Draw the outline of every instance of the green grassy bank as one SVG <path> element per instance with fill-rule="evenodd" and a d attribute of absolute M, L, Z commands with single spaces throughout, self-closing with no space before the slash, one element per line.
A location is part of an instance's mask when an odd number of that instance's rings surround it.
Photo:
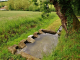
<path fill-rule="evenodd" d="M 31 27 L 31 29 L 34 28 L 38 28 L 36 27 L 40 28 L 37 26 L 41 26 L 39 27 L 43 26 L 44 27 L 43 25 L 44 23 L 50 21 L 48 20 L 55 18 L 53 19 L 58 19 L 56 17 L 58 16 L 54 14 L 56 13 L 51 13 L 51 16 L 47 19 L 45 19 L 41 18 L 41 13 L 39 12 L 34 12 L 28 11 L 30 12 L 24 11 L 0 11 L 0 45 L 2 45 L 4 43 L 8 42 L 9 40 L 13 40 L 12 37 L 16 37 L 15 38 L 19 37 L 22 33 L 26 32 L 27 34 L 28 29 L 29 31 Z M 45 26 L 47 25 L 46 23 Z"/>
<path fill-rule="evenodd" d="M 3 17 L 0 17 L 0 40 L 1 38 L 0 43 L 0 60 L 25 60 L 25 58 L 23 58 L 20 56 L 15 55 L 11 54 L 8 50 L 8 47 L 13 45 L 16 44 L 17 44 L 22 40 L 27 38 L 27 36 L 31 35 L 35 32 L 42 28 L 45 29 L 46 28 L 56 20 L 59 19 L 55 12 L 52 12 L 50 16 L 48 16 L 50 17 L 45 19 L 41 18 L 41 12 L 34 12 L 20 11 L 0 11 L 2 13 L 0 15 Z M 7 39 L 4 37 L 7 36 Z"/>
<path fill-rule="evenodd" d="M 33 28 L 37 26 L 37 25 L 41 23 L 42 19 L 40 16 L 41 13 L 37 12 L 33 12 L 19 11 L 0 11 L 0 39 L 1 37 L 0 41 L 0 45 L 9 41 L 10 40 L 12 40 L 9 38 L 15 37 L 16 34 L 17 36 L 17 37 L 28 30 L 30 29 L 28 28 Z"/>
<path fill-rule="evenodd" d="M 35 32 L 42 28 L 45 29 L 47 29 L 55 31 L 59 28 L 60 24 L 61 26 L 60 20 L 56 14 L 55 12 L 52 12 L 50 16 L 50 17 L 45 19 L 41 18 L 41 12 L 34 12 L 28 11 L 30 12 L 26 11 L 0 11 L 0 40 L 1 38 L 0 43 L 0 60 L 25 60 L 27 59 L 20 57 L 22 56 L 16 55 L 11 54 L 8 50 L 8 47 L 13 45 L 16 44 L 17 44 L 22 40 L 27 38 L 27 36 L 31 35 Z M 65 33 L 66 34 L 64 30 L 62 30 L 61 36 L 60 36 L 58 44 L 55 50 L 53 50 L 53 52 L 47 56 L 44 56 L 42 60 L 80 60 L 80 33 L 78 33 L 74 32 L 72 35 L 67 38 L 65 37 Z M 4 37 L 7 36 L 7 38 Z"/>
<path fill-rule="evenodd" d="M 59 39 L 57 47 L 56 47 L 54 51 L 53 49 L 53 52 L 47 56 L 44 56 L 42 60 L 80 60 L 80 29 L 78 33 L 77 32 L 73 32 L 72 34 L 68 36 L 68 39 L 66 36 L 66 31 L 65 33 L 64 28 L 61 33 L 61 35 Z"/>
<path fill-rule="evenodd" d="M 64 30 L 63 29 L 61 36 L 59 40 L 58 46 L 56 48 L 54 52 L 53 50 L 53 54 L 52 52 L 49 56 L 43 58 L 43 60 L 80 60 L 80 33 L 76 33 L 76 32 L 72 34 L 72 35 L 67 38 L 65 37 L 65 33 L 66 34 Z"/>

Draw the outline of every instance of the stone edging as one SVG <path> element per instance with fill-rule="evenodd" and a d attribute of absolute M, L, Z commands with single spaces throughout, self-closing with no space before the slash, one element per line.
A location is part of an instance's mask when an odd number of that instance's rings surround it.
<path fill-rule="evenodd" d="M 19 44 L 18 45 L 14 45 L 8 48 L 8 49 L 12 54 L 16 54 L 18 48 L 19 49 L 24 49 L 22 48 L 27 47 L 26 44 L 27 43 L 34 43 L 35 41 L 34 37 L 35 38 L 37 38 L 39 34 L 49 33 L 52 34 L 56 34 L 56 32 L 49 30 L 41 29 L 37 32 L 36 32 L 32 35 L 28 36 L 28 38 L 26 39 L 21 40 Z M 41 60 L 39 59 L 34 57 L 26 53 L 21 51 L 19 54 L 23 57 L 27 58 L 29 60 Z"/>

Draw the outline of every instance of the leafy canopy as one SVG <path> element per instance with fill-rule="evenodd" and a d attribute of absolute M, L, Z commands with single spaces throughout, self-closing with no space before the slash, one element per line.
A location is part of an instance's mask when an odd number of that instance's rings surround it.
<path fill-rule="evenodd" d="M 31 0 L 35 3 L 34 4 L 38 6 L 39 4 L 40 8 L 40 12 L 41 10 L 43 12 L 41 16 L 44 18 L 46 18 L 50 15 L 49 14 L 51 11 L 49 7 L 50 1 L 48 0 Z M 36 3 L 39 1 L 41 3 Z"/>
<path fill-rule="evenodd" d="M 73 20 L 72 14 L 74 14 L 74 13 L 78 15 L 79 15 L 80 11 L 80 0 L 40 0 L 40 7 L 44 9 L 42 9 L 43 13 L 42 16 L 45 17 L 43 16 L 48 16 L 48 15 L 50 11 L 48 5 L 49 3 L 50 5 L 50 1 L 55 2 L 53 3 L 58 2 L 61 8 L 61 13 L 62 11 L 63 15 L 64 13 L 67 18 L 67 28 L 68 30 L 72 29 L 73 25 L 72 26 Z M 36 0 L 32 0 L 36 3 L 38 1 Z"/>
<path fill-rule="evenodd" d="M 56 1 L 59 2 L 59 4 L 61 4 L 64 9 L 64 7 L 66 8 L 69 7 L 69 6 L 72 7 L 73 11 L 75 12 L 75 14 L 79 15 L 80 14 L 80 0 L 51 0 L 51 1 Z M 46 10 L 46 6 L 45 6 L 46 4 L 50 4 L 50 0 L 32 0 L 35 4 L 38 5 L 37 1 L 40 1 L 40 6 L 41 8 L 44 8 L 43 10 L 44 12 L 47 12 L 47 11 L 45 11 Z M 41 6 L 42 4 L 43 6 Z M 71 6 L 70 5 L 71 5 Z M 45 7 L 45 8 L 44 7 Z"/>

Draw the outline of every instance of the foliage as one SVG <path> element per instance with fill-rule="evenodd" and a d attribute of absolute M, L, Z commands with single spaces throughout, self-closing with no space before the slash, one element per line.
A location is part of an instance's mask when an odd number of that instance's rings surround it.
<path fill-rule="evenodd" d="M 0 8 L 6 6 L 6 3 L 8 2 L 0 2 Z"/>
<path fill-rule="evenodd" d="M 1 3 L 1 7 L 4 7 L 6 5 L 3 3 Z"/>
<path fill-rule="evenodd" d="M 9 0 L 8 3 L 8 7 L 7 5 L 8 9 L 13 10 L 14 8 L 14 1 L 13 0 Z"/>
<path fill-rule="evenodd" d="M 0 6 L 1 8 L 3 4 L 3 6 L 7 6 L 6 9 L 7 10 L 19 10 L 23 11 L 21 10 L 26 11 L 24 10 L 29 11 L 43 11 L 43 7 L 40 7 L 40 0 L 36 1 L 38 2 L 33 3 L 32 0 L 26 0 L 28 1 L 24 0 L 18 0 L 20 1 L 16 0 L 10 0 L 7 2 L 0 2 Z M 49 4 L 48 3 L 50 11 L 55 11 L 55 9 L 53 5 Z"/>
<path fill-rule="evenodd" d="M 69 31 L 71 31 L 73 27 L 76 30 L 75 28 L 77 27 L 76 23 L 75 23 L 75 25 L 73 26 L 74 23 L 73 20 L 76 16 L 74 16 L 75 14 L 74 13 L 76 13 L 76 11 L 79 12 L 80 9 L 79 8 L 79 2 L 80 0 L 79 1 L 76 1 L 76 0 L 54 0 L 56 2 L 57 1 L 59 4 L 61 8 L 61 13 L 64 14 L 67 19 L 67 29 L 69 34 Z M 75 22 L 78 22 L 79 23 L 79 21 L 77 20 L 77 18 L 75 19 Z M 75 6 L 77 6 L 76 8 Z M 75 3 L 76 3 L 76 4 Z M 75 5 L 74 5 L 75 4 Z M 74 16 L 74 17 L 73 16 Z M 79 24 L 78 24 L 79 25 Z M 75 26 L 76 26 L 76 27 Z"/>
<path fill-rule="evenodd" d="M 39 6 L 37 6 L 33 3 L 32 2 L 27 10 L 30 11 L 40 11 L 40 10 Z"/>
<path fill-rule="evenodd" d="M 74 14 L 72 8 L 70 0 L 64 0 L 66 1 L 62 0 L 58 0 L 59 3 L 61 7 L 61 13 L 62 11 L 63 15 L 64 13 L 67 18 L 67 27 L 68 33 L 73 27 L 72 22 L 73 24 L 73 19 L 72 14 Z"/>
<path fill-rule="evenodd" d="M 24 0 L 18 0 L 20 1 L 16 0 L 9 0 L 7 3 L 7 7 L 8 5 L 7 10 L 22 10 L 26 11 L 24 10 L 29 11 L 37 11 L 38 10 L 39 12 L 39 7 L 34 5 L 31 1 L 32 0 L 26 0 L 28 1 Z"/>
<path fill-rule="evenodd" d="M 7 3 L 7 7 L 8 5 L 7 10 L 25 10 L 23 11 L 27 10 L 25 11 L 31 10 L 32 11 L 34 7 L 35 11 L 36 9 L 34 6 L 34 5 L 31 0 L 26 0 L 28 1 L 24 0 L 18 0 L 20 1 L 16 0 L 9 0 Z M 37 6 L 36 5 L 36 7 L 37 7 Z"/>
<path fill-rule="evenodd" d="M 44 18 L 46 18 L 50 15 L 49 14 L 51 11 L 49 7 L 49 0 L 45 1 L 47 0 L 40 0 L 40 5 L 39 3 L 40 7 L 40 11 L 44 12 L 42 14 L 43 19 Z M 37 0 L 33 0 L 34 3 L 37 3 Z"/>
<path fill-rule="evenodd" d="M 56 12 L 56 11 L 53 5 L 51 4 L 49 4 L 50 11 L 52 12 Z"/>
<path fill-rule="evenodd" d="M 61 13 L 64 14 L 67 19 L 67 30 L 70 31 L 73 27 L 73 21 L 74 17 L 71 15 L 75 15 L 74 14 L 75 13 L 79 12 L 80 10 L 80 6 L 79 2 L 80 0 L 76 1 L 77 0 L 51 0 L 53 1 L 55 2 L 53 3 L 58 2 L 61 8 Z M 49 0 L 43 0 L 45 1 L 41 0 L 40 0 L 40 7 L 41 7 L 43 12 L 42 17 L 48 18 L 47 17 L 49 16 L 50 10 L 48 7 L 48 4 L 50 4 Z M 37 2 L 37 0 L 32 0 L 35 2 Z M 75 12 L 76 10 L 77 12 Z M 74 10 L 73 11 L 73 9 L 74 9 Z M 75 16 L 75 17 L 76 17 L 77 16 Z M 77 19 L 76 20 L 77 22 Z"/>
<path fill-rule="evenodd" d="M 27 0 L 28 1 L 22 0 L 18 0 L 20 1 L 16 0 L 16 2 L 14 4 L 14 9 L 17 10 L 21 10 L 19 9 L 23 10 L 27 10 L 29 8 L 30 2 Z"/>
<path fill-rule="evenodd" d="M 75 1 L 77 0 L 73 0 L 72 3 L 73 11 L 74 11 L 76 15 L 80 15 L 80 2 L 79 4 L 80 0 Z"/>

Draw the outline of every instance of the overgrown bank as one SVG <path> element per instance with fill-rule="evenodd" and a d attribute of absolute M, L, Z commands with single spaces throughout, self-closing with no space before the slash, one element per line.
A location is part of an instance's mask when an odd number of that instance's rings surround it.
<path fill-rule="evenodd" d="M 14 44 L 18 44 L 23 39 L 27 38 L 27 36 L 28 36 L 39 30 L 39 29 L 41 29 L 41 28 L 46 28 L 46 29 L 54 30 L 55 26 L 58 26 L 60 23 L 59 22 L 60 22 L 60 20 L 55 20 L 60 18 L 58 18 L 58 16 L 55 13 L 52 13 L 50 16 L 49 19 L 43 19 L 40 16 L 41 13 L 38 13 L 38 12 L 36 13 L 34 12 L 34 14 L 32 12 L 23 12 L 21 13 L 21 10 L 20 13 L 19 12 L 17 13 L 17 10 L 16 13 L 12 14 L 13 12 L 15 12 L 15 11 L 10 11 L 10 15 L 9 12 L 7 13 L 5 12 L 5 14 L 1 13 L 2 11 L 1 11 L 0 14 L 2 14 L 0 17 L 1 19 L 0 19 L 0 22 L 2 22 L 1 20 L 3 20 L 3 24 L 1 25 L 0 26 L 5 26 L 6 29 L 5 30 L 6 33 L 8 34 L 7 31 L 8 31 L 7 26 L 9 26 L 8 28 L 10 28 L 10 26 L 13 26 L 13 27 L 11 27 L 12 28 L 14 27 L 15 30 L 13 30 L 13 31 L 16 31 L 16 32 L 20 30 L 20 32 L 19 33 L 17 33 L 12 37 L 11 38 L 9 37 L 10 39 L 8 41 L 1 44 L 0 46 L 0 60 L 27 60 L 25 58 L 23 58 L 21 56 L 13 55 L 13 54 L 11 54 L 10 52 L 9 53 L 7 48 L 10 46 L 14 45 Z M 63 30 L 60 38 L 58 46 L 56 48 L 56 50 L 47 57 L 44 57 L 43 60 L 80 60 L 80 41 L 79 40 L 80 39 L 80 34 L 79 33 L 75 33 L 73 34 L 67 38 L 65 38 L 65 31 Z M 18 30 L 17 30 L 16 26 L 18 26 L 19 25 L 22 26 L 22 28 L 18 28 Z M 28 24 L 30 24 L 29 27 L 27 28 L 25 26 L 29 26 L 27 25 L 27 22 L 28 22 Z M 32 28 L 31 25 L 33 23 L 32 27 L 35 24 L 36 24 L 35 27 Z M 30 23 L 29 20 L 27 18 L 30 18 Z M 12 31 L 12 29 L 9 29 L 10 31 Z M 23 24 L 21 23 L 23 21 L 24 23 Z M 19 17 L 22 17 L 19 19 Z M 10 24 L 10 25 L 7 25 L 7 24 Z M 35 21 L 36 23 L 34 23 Z M 5 23 L 7 23 L 6 25 Z M 21 25 L 19 23 L 21 23 Z M 57 29 L 55 29 L 56 31 Z M 14 25 L 17 24 L 17 25 Z M 21 33 L 21 34 L 18 34 Z M 6 14 L 8 14 L 6 15 Z M 20 14 L 22 14 L 20 15 Z M 4 15 L 2 16 L 2 15 Z M 3 17 L 3 16 L 5 16 Z M 23 16 L 25 16 L 23 17 Z M 20 19 L 22 19 L 20 20 Z M 8 20 L 6 21 L 6 20 Z M 26 21 L 27 20 L 27 22 Z M 55 22 L 53 23 L 53 22 Z M 47 27 L 49 27 L 47 28 Z M 24 30 L 26 30 L 24 31 Z M 0 31 L 0 32 L 2 32 Z M 26 17 L 26 18 L 25 18 Z M 38 20 L 39 19 L 39 20 Z M 1 24 L 1 23 L 0 24 Z M 4 24 L 5 24 L 5 25 Z M 3 28 L 3 27 L 2 27 Z M 23 28 L 23 29 L 22 28 Z M 25 28 L 26 28 L 26 29 Z M 23 32 L 22 31 L 23 31 Z M 1 39 L 1 38 L 0 39 Z"/>
<path fill-rule="evenodd" d="M 5 19 L 3 19 L 3 25 L 1 26 L 5 26 L 5 29 L 6 27 L 5 31 L 8 36 L 9 32 L 8 34 L 7 31 L 13 32 L 14 31 L 15 31 L 15 35 L 12 36 L 14 37 L 9 37 L 9 39 L 3 43 L 4 42 L 0 42 L 2 43 L 0 46 L 0 60 L 13 60 L 11 59 L 15 60 L 19 59 L 20 60 L 26 60 L 20 56 L 14 55 L 7 51 L 9 50 L 7 49 L 10 45 L 11 46 L 15 44 L 18 44 L 21 40 L 27 38 L 27 36 L 31 35 L 32 34 L 42 28 L 46 28 L 47 27 L 57 19 L 59 19 L 55 12 L 51 13 L 50 17 L 45 19 L 44 19 L 40 17 L 40 13 L 37 12 L 37 15 L 35 11 L 34 14 L 31 12 L 31 15 L 29 11 L 30 16 L 29 14 L 29 16 L 27 15 L 29 17 L 21 17 L 19 20 L 18 18 L 14 20 L 13 20 L 15 17 L 11 20 L 8 20 L 6 21 L 6 17 L 4 17 Z M 14 16 L 12 13 L 11 17 L 13 15 L 14 17 L 15 13 Z M 13 10 L 11 13 L 14 12 Z M 12 35 L 14 33 L 11 33 L 11 34 Z M 7 25 L 9 26 L 7 27 L 6 28 Z M 28 14 L 28 12 L 26 13 Z M 11 24 L 9 25 L 7 24 Z M 4 33 L 3 34 L 4 36 Z"/>
<path fill-rule="evenodd" d="M 1 17 L 1 20 L 0 20 L 0 26 L 1 28 L 0 28 L 0 45 L 2 45 L 4 43 L 8 42 L 10 40 L 10 41 L 13 40 L 12 37 L 15 37 L 16 38 L 19 37 L 22 33 L 26 32 L 26 33 L 29 33 L 27 31 L 33 28 L 39 28 L 39 27 L 43 26 L 44 23 L 47 23 L 50 19 L 53 19 L 55 17 L 56 20 L 57 15 L 55 15 L 55 13 L 51 14 L 51 16 L 48 19 L 43 19 L 43 18 L 41 18 L 41 16 L 40 16 L 41 14 L 40 12 L 23 12 L 23 13 L 20 12 L 17 13 L 17 12 L 15 13 L 14 11 L 10 12 L 7 13 L 5 12 L 6 14 L 3 14 L 3 16 L 5 16 L 5 17 Z M 8 15 L 6 16 L 6 14 L 8 14 L 13 16 L 9 16 Z M 48 24 L 45 24 L 45 26 Z M 15 15 L 17 15 L 16 17 Z M 14 12 L 14 15 L 13 12 Z M 24 14 L 24 15 L 21 14 Z M 24 15 L 26 15 L 24 16 Z M 36 16 L 36 15 L 38 15 Z M 38 26 L 40 26 L 38 27 Z M 2 14 L 2 13 L 1 13 Z M 24 14 L 25 13 L 25 14 Z M 30 13 L 30 14 L 29 13 Z M 35 15 L 34 15 L 35 14 Z"/>
<path fill-rule="evenodd" d="M 46 56 L 42 59 L 45 60 L 80 60 L 80 33 L 75 32 L 73 33 L 69 36 L 68 37 L 67 39 L 65 35 L 66 33 L 63 29 L 62 32 L 61 36 L 59 40 L 58 46 L 56 48 L 54 52 L 53 50 L 53 54 L 52 52 L 49 56 Z"/>

